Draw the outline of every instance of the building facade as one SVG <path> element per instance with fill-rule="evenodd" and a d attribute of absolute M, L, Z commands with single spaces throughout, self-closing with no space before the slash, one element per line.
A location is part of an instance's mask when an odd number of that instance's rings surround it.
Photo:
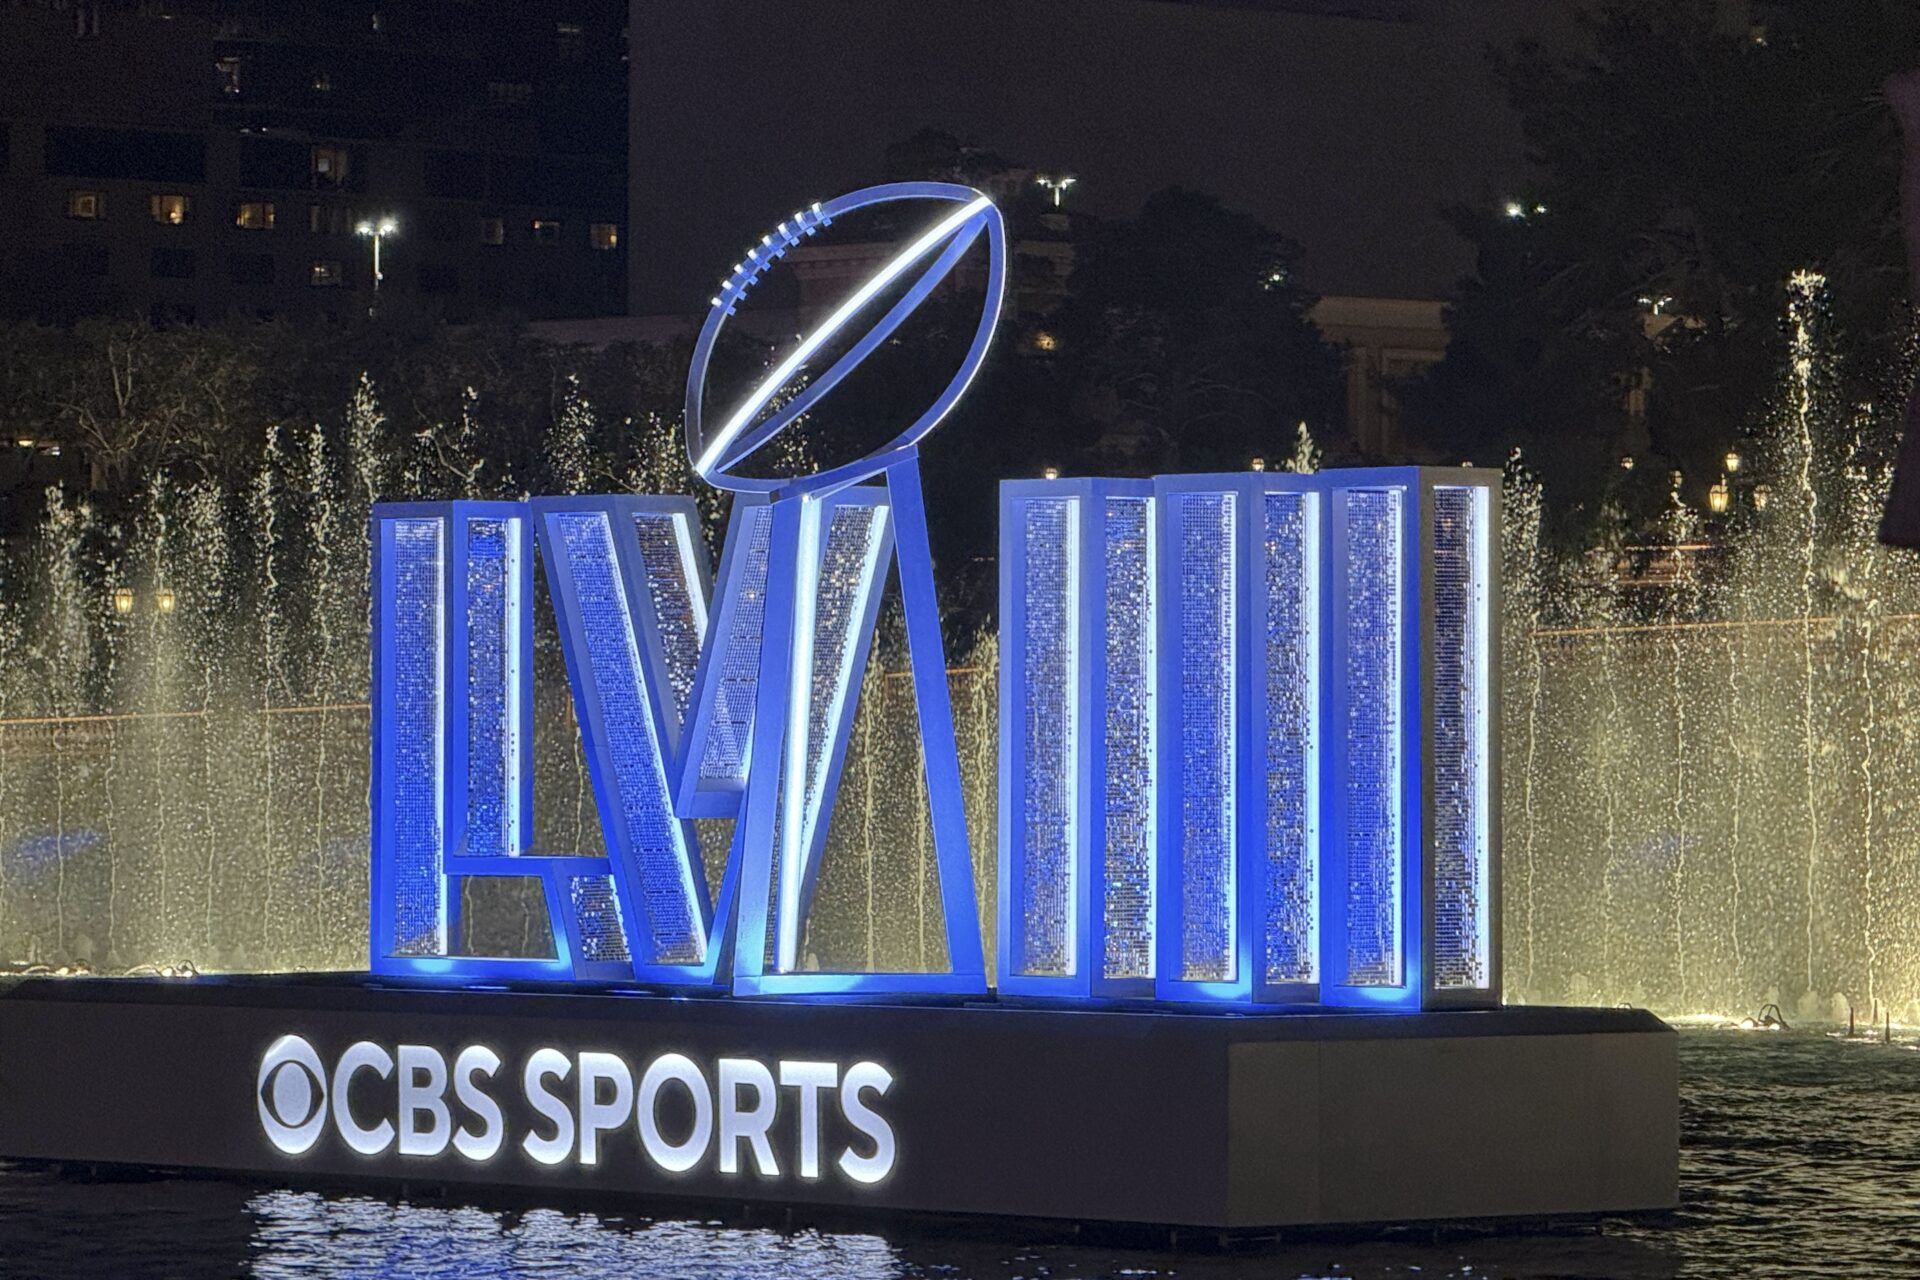
<path fill-rule="evenodd" d="M 374 302 L 374 236 L 381 225 L 379 300 L 460 321 L 505 311 L 533 317 L 605 316 L 625 307 L 626 5 L 618 0 L 405 0 L 0 0 L 0 313 L 59 322 L 102 313 L 146 317 L 158 323 L 205 322 L 233 315 L 267 318 L 340 317 Z"/>
<path fill-rule="evenodd" d="M 1405 457 L 1407 443 L 1400 428 L 1399 386 L 1424 374 L 1445 357 L 1449 337 L 1444 303 L 1438 300 L 1334 295 L 1320 298 L 1309 314 L 1325 338 L 1346 350 L 1347 394 L 1347 424 L 1354 444 L 1365 457 L 1386 459 Z"/>

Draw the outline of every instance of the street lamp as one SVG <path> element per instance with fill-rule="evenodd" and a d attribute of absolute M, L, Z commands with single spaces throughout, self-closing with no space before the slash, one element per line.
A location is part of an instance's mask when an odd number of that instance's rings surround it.
<path fill-rule="evenodd" d="M 384 277 L 381 265 L 381 248 L 383 240 L 397 234 L 398 224 L 394 217 L 388 216 L 377 221 L 365 220 L 358 223 L 355 229 L 357 235 L 372 240 L 372 252 L 373 284 L 376 294 Z"/>
<path fill-rule="evenodd" d="M 1056 207 L 1062 206 L 1064 191 L 1077 182 L 1077 178 L 1070 176 L 1065 176 L 1057 178 L 1041 175 L 1036 178 L 1037 184 L 1049 188 L 1052 194 L 1052 204 Z"/>

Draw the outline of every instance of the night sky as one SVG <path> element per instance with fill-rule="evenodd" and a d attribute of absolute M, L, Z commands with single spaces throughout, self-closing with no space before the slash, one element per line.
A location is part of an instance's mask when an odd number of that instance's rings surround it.
<path fill-rule="evenodd" d="M 1471 260 L 1437 213 L 1445 203 L 1498 201 L 1525 178 L 1518 126 L 1486 73 L 1486 45 L 1525 34 L 1565 38 L 1569 0 L 1273 0 L 1195 5 L 1153 0 L 649 0 L 637 7 L 633 32 L 633 313 L 697 312 L 738 252 L 797 205 L 877 180 L 887 145 L 930 125 L 1039 169 L 1076 174 L 1075 206 L 1098 215 L 1128 215 L 1151 190 L 1177 183 L 1211 192 L 1304 243 L 1304 283 L 1323 293 L 1440 298 Z M 1405 17 L 1331 17 L 1316 8 Z"/>

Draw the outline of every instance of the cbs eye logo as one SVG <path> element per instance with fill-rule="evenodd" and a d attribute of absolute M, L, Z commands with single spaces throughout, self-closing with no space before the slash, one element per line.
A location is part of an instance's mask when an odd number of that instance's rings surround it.
<path fill-rule="evenodd" d="M 256 1098 L 260 1120 L 268 1137 L 279 1150 L 291 1155 L 304 1154 L 318 1139 L 326 1121 L 327 1103 L 324 1066 L 311 1044 L 296 1035 L 284 1035 L 272 1045 L 262 1059 L 257 1079 Z"/>

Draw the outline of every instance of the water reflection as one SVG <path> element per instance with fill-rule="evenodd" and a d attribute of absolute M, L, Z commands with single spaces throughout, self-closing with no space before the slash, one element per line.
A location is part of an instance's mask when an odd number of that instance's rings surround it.
<path fill-rule="evenodd" d="M 873 1235 L 735 1228 L 713 1221 L 658 1221 L 541 1209 L 520 1213 L 493 1213 L 474 1208 L 439 1208 L 353 1197 L 339 1198 L 304 1192 L 277 1191 L 257 1196 L 246 1205 L 256 1223 L 250 1274 L 268 1280 L 323 1276 L 357 1280 L 402 1276 L 426 1279 L 479 1276 L 556 1280 L 560 1277 L 667 1276 L 688 1278 L 781 1277 L 796 1280 L 865 1280 L 909 1274 L 888 1242 Z"/>

